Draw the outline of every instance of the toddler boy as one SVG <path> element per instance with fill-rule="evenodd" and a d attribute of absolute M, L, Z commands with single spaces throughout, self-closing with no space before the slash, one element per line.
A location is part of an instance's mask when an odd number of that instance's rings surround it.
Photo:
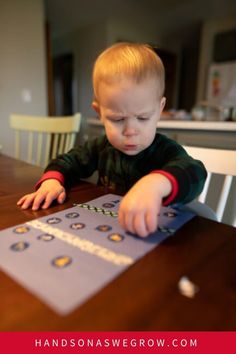
<path fill-rule="evenodd" d="M 190 157 L 181 146 L 172 140 L 156 132 L 157 124 L 165 104 L 164 89 L 164 68 L 160 58 L 148 45 L 129 43 L 120 43 L 112 46 L 104 51 L 95 62 L 93 74 L 94 99 L 92 105 L 94 109 L 98 114 L 104 126 L 106 134 L 71 150 L 66 154 L 60 155 L 49 164 L 37 185 L 36 191 L 21 198 L 17 204 L 25 209 L 31 206 L 33 210 L 48 208 L 54 199 L 63 204 L 66 197 L 66 189 L 79 182 L 80 178 L 86 178 L 92 175 L 94 171 L 98 170 L 99 178 L 98 183 L 112 188 L 118 192 L 125 194 L 120 205 L 118 216 L 120 225 L 126 230 L 143 237 L 155 231 L 158 225 L 158 216 L 161 206 L 179 203 L 185 204 L 196 198 L 203 188 L 207 173 L 202 163 Z"/>

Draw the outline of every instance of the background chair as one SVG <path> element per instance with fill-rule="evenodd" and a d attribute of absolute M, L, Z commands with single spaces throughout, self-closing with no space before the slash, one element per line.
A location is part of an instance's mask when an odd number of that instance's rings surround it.
<path fill-rule="evenodd" d="M 201 194 L 198 198 L 198 201 L 201 203 L 207 204 L 207 197 L 208 199 L 211 184 L 213 181 L 213 175 L 217 174 L 222 176 L 221 180 L 222 182 L 221 187 L 220 185 L 215 186 L 213 191 L 215 202 L 214 209 L 217 221 L 222 221 L 227 204 L 230 195 L 230 191 L 232 190 L 233 179 L 236 175 L 236 151 L 232 150 L 227 150 L 204 148 L 196 147 L 184 146 L 185 150 L 194 158 L 202 161 L 204 164 L 208 172 L 207 180 L 206 180 L 204 188 Z M 236 205 L 235 203 L 233 213 L 233 219 L 231 223 L 234 226 L 236 226 Z M 210 211 L 209 212 L 203 207 L 202 211 L 204 216 L 211 218 Z M 234 197 L 234 204 L 236 199 Z M 191 206 L 191 202 L 189 205 Z"/>
<path fill-rule="evenodd" d="M 66 152 L 74 146 L 77 133 L 79 132 L 81 124 L 81 114 L 78 113 L 73 116 L 61 117 L 47 117 L 31 116 L 12 114 L 10 117 L 10 127 L 15 130 L 15 156 L 16 158 L 25 160 L 30 163 L 44 167 L 48 164 L 49 160 L 56 157 L 56 155 Z"/>

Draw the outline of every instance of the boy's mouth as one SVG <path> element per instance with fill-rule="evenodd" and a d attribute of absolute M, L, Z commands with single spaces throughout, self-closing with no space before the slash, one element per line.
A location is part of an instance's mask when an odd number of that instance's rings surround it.
<path fill-rule="evenodd" d="M 137 149 L 137 145 L 133 144 L 126 144 L 124 147 L 125 150 L 130 150 L 128 151 L 132 150 L 130 151 L 135 150 Z"/>

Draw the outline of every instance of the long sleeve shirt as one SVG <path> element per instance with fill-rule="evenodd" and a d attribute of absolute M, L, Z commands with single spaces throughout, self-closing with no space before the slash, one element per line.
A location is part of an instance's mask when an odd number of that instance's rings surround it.
<path fill-rule="evenodd" d="M 163 174 L 171 181 L 172 187 L 172 193 L 166 200 L 164 205 L 177 203 L 184 204 L 189 202 L 196 198 L 201 192 L 203 188 L 207 174 L 204 165 L 199 161 L 192 158 L 187 153 L 181 145 L 161 134 L 157 133 L 154 140 L 150 146 L 136 155 L 130 156 L 123 153 L 114 148 L 109 142 L 106 136 L 102 136 L 86 143 L 82 146 L 77 147 L 51 161 L 45 170 L 44 174 L 37 184 L 38 185 L 48 178 L 56 178 L 67 188 L 77 184 L 79 180 L 89 177 L 97 170 L 98 172 L 98 184 L 107 186 L 121 193 L 125 193 L 141 178 L 149 173 L 156 172 Z"/>

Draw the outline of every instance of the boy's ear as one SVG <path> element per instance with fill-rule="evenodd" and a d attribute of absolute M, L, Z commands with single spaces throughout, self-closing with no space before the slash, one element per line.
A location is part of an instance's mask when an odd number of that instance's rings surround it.
<path fill-rule="evenodd" d="M 165 106 L 166 102 L 166 97 L 162 97 L 160 104 L 160 112 L 162 112 Z"/>
<path fill-rule="evenodd" d="M 100 116 L 100 111 L 99 104 L 95 101 L 92 102 L 92 107 L 99 116 Z"/>

